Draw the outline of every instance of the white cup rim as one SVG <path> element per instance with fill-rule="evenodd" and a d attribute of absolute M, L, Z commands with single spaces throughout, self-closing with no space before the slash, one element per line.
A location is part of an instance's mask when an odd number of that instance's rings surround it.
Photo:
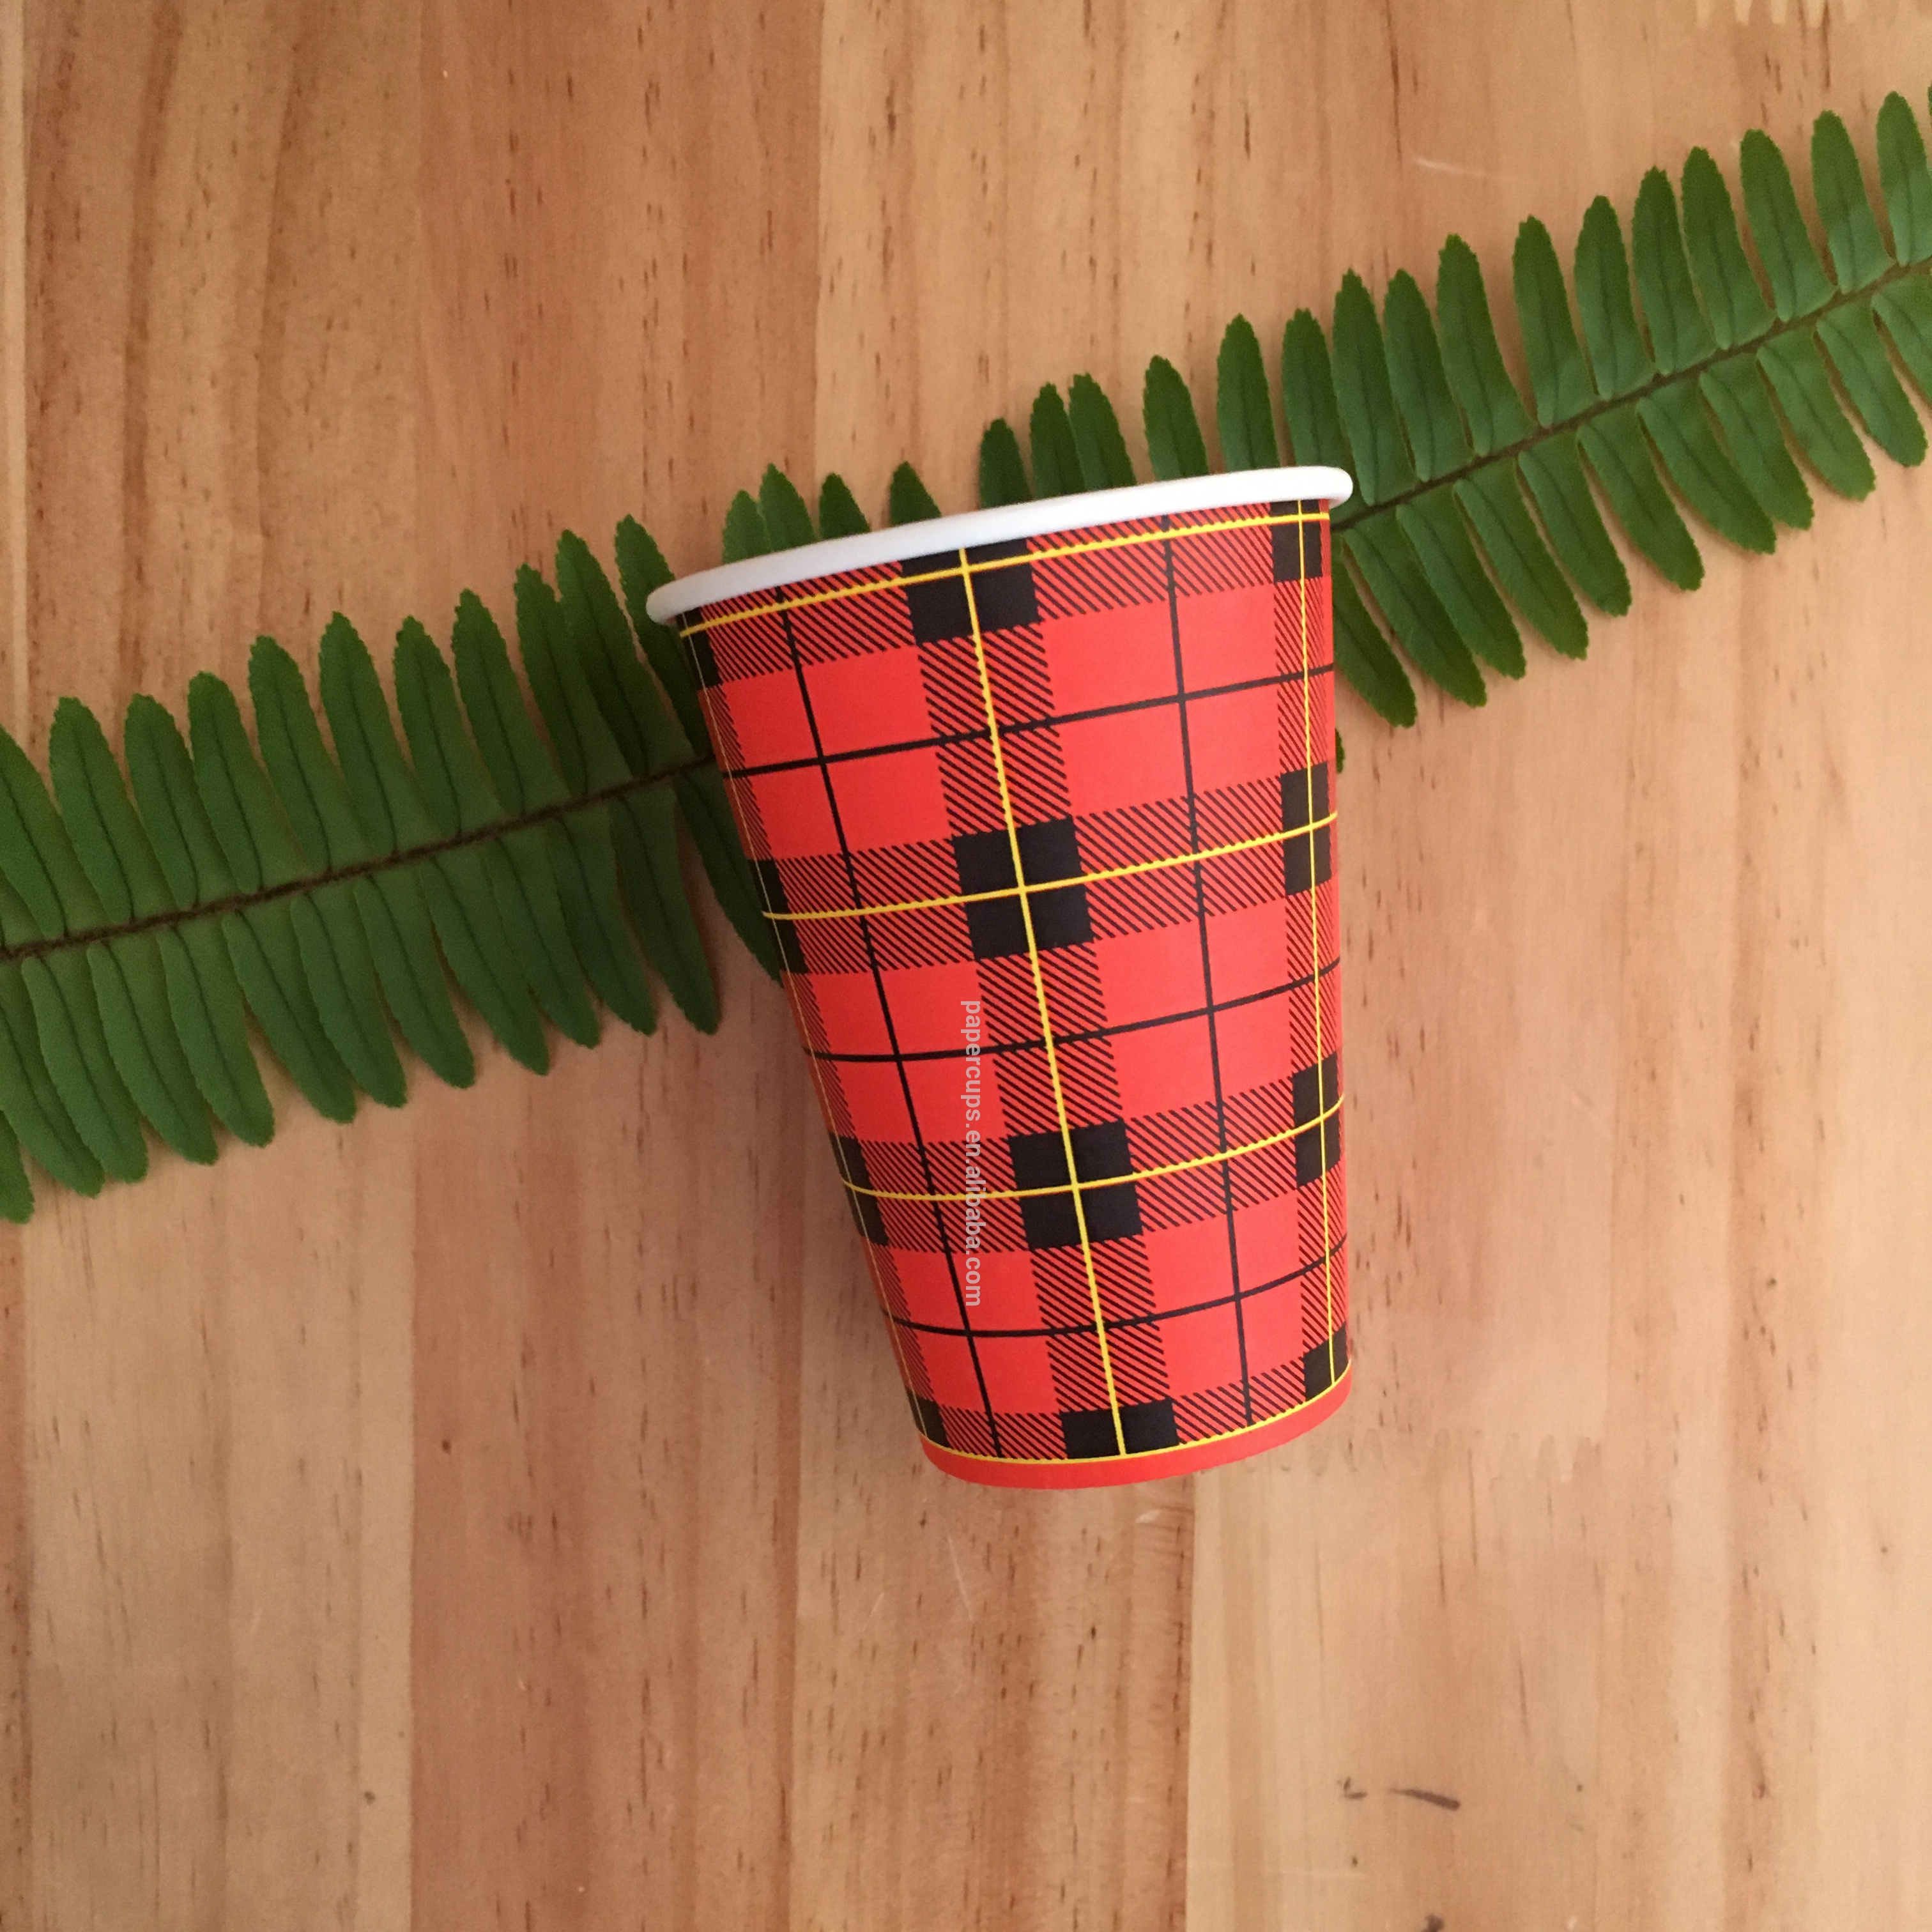
<path fill-rule="evenodd" d="M 1172 514 L 1198 512 L 1240 503 L 1322 500 L 1332 506 L 1348 499 L 1353 483 L 1346 472 L 1331 466 L 1304 466 L 1220 472 L 1055 497 L 964 513 L 818 542 L 700 572 L 660 586 L 646 600 L 650 620 L 664 625 L 693 609 L 802 582 L 920 556 Z"/>

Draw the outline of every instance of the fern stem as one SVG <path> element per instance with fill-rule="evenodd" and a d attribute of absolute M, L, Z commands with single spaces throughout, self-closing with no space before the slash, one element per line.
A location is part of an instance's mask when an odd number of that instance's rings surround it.
<path fill-rule="evenodd" d="M 525 829 L 568 818 L 579 812 L 648 792 L 685 774 L 714 765 L 714 758 L 699 755 L 657 771 L 571 796 L 560 802 L 505 817 L 472 830 L 364 861 L 296 878 L 280 884 L 206 902 L 189 908 L 70 932 L 61 937 L 0 946 L 0 965 L 58 954 L 143 933 L 153 933 L 308 894 L 335 883 L 376 877 L 442 855 L 492 843 Z"/>

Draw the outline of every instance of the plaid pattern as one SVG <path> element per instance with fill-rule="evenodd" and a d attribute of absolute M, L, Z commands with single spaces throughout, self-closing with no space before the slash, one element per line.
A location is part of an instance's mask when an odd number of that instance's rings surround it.
<path fill-rule="evenodd" d="M 916 558 L 700 608 L 681 619 L 733 803 L 784 953 L 786 983 L 918 1425 L 934 1459 L 960 1474 L 1048 1483 L 1094 1480 L 1096 1460 L 1159 1474 L 1166 1449 L 1218 1444 L 1188 1466 L 1241 1455 L 1339 1385 L 1348 1364 L 1332 791 L 1333 686 L 1325 506 L 1283 502 L 1220 508 Z"/>

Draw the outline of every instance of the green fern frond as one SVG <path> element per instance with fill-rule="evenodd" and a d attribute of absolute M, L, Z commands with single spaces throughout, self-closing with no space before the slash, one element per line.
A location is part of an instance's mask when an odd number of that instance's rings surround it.
<path fill-rule="evenodd" d="M 825 477 L 821 490 L 818 522 L 822 537 L 827 540 L 866 533 L 872 527 L 844 478 L 835 472 Z"/>
<path fill-rule="evenodd" d="M 1078 452 L 1066 407 L 1056 386 L 1047 383 L 1037 393 L 1029 416 L 1030 446 L 1036 496 L 1048 497 L 1076 494 L 1082 488 Z"/>
<path fill-rule="evenodd" d="M 980 504 L 984 508 L 1030 501 L 1033 494 L 1017 436 L 1004 418 L 998 418 L 988 425 L 982 438 L 978 470 Z"/>
<path fill-rule="evenodd" d="M 148 1129 L 188 1160 L 213 1160 L 219 1129 L 250 1144 L 267 1142 L 275 1123 L 256 1053 L 265 1046 L 320 1112 L 352 1118 L 358 1090 L 392 1106 L 406 1094 L 397 1034 L 446 1082 L 468 1084 L 476 1067 L 453 990 L 509 1054 L 537 1072 L 551 1064 L 546 1024 L 585 1045 L 600 1036 L 593 996 L 642 1031 L 656 1021 L 646 962 L 700 1028 L 716 1025 L 718 995 L 684 883 L 680 848 L 688 838 L 753 952 L 773 972 L 777 958 L 710 750 L 689 668 L 654 626 L 634 626 L 590 548 L 566 532 L 551 583 L 526 570 L 516 586 L 524 669 L 548 739 L 538 734 L 494 620 L 466 592 L 454 620 L 454 665 L 413 618 L 398 635 L 393 708 L 362 638 L 339 614 L 325 629 L 318 660 L 321 716 L 295 659 L 267 638 L 250 655 L 253 740 L 232 689 L 205 674 L 188 692 L 189 738 L 155 699 L 138 695 L 128 706 L 120 760 L 87 707 L 63 699 L 50 735 L 46 780 L 14 741 L 0 733 L 0 1214 L 24 1220 L 33 1206 L 32 1168 L 83 1194 L 146 1172 Z M 670 574 L 649 536 L 629 520 L 617 532 L 618 572 L 632 611 Z M 812 538 L 802 500 L 775 470 L 754 511 L 794 541 Z"/>
<path fill-rule="evenodd" d="M 1144 381 L 1143 420 L 1150 465 L 1157 481 L 1208 473 L 1209 462 L 1190 392 L 1175 367 L 1165 358 L 1158 356 L 1151 359 Z"/>
<path fill-rule="evenodd" d="M 1069 416 L 1082 488 L 1089 490 L 1130 486 L 1136 479 L 1114 408 L 1099 383 L 1088 374 L 1074 377 L 1069 391 Z"/>
<path fill-rule="evenodd" d="M 1892 94 L 1876 117 L 1877 202 L 1844 121 L 1827 112 L 1814 124 L 1808 160 L 1822 245 L 1808 223 L 1784 154 L 1761 130 L 1744 135 L 1738 159 L 1744 226 L 1720 168 L 1705 149 L 1693 150 L 1676 187 L 1660 170 L 1644 177 L 1626 236 L 1616 210 L 1600 196 L 1586 211 L 1567 274 L 1548 230 L 1532 218 L 1519 231 L 1510 278 L 1533 413 L 1501 355 L 1481 266 L 1460 237 L 1442 247 L 1433 304 L 1407 272 L 1393 276 L 1379 308 L 1359 276 L 1345 278 L 1328 328 L 1303 309 L 1282 334 L 1280 401 L 1292 460 L 1348 470 L 1357 493 L 1334 514 L 1336 658 L 1342 676 L 1385 720 L 1406 724 L 1417 710 L 1407 665 L 1465 704 L 1486 702 L 1485 669 L 1514 679 L 1526 671 L 1525 628 L 1569 658 L 1587 651 L 1586 603 L 1613 616 L 1629 608 L 1631 584 L 1610 524 L 1668 582 L 1690 590 L 1705 574 L 1694 522 L 1745 551 L 1770 552 L 1780 529 L 1808 528 L 1814 512 L 1806 470 L 1839 494 L 1862 497 L 1876 482 L 1865 439 L 1905 466 L 1924 459 L 1927 431 L 1904 380 L 1932 399 L 1932 166 L 1910 104 Z M 980 500 L 988 506 L 1129 482 L 1133 475 L 1112 404 L 1090 376 L 1041 389 L 1030 412 L 1031 490 L 1011 429 L 994 423 L 981 449 Z M 1274 400 L 1256 330 L 1238 316 L 1223 334 L 1216 370 L 1216 419 L 1225 466 L 1260 469 L 1282 460 Z M 1185 380 L 1160 356 L 1147 369 L 1142 410 L 1149 461 L 1157 478 L 1203 473 L 1208 455 Z"/>
<path fill-rule="evenodd" d="M 816 535 L 810 512 L 801 495 L 784 472 L 774 464 L 768 466 L 760 486 L 759 502 L 766 529 L 774 550 L 795 548 L 814 542 Z"/>
<path fill-rule="evenodd" d="M 938 506 L 910 461 L 902 461 L 892 474 L 889 491 L 889 522 L 894 526 L 937 518 L 940 514 Z"/>

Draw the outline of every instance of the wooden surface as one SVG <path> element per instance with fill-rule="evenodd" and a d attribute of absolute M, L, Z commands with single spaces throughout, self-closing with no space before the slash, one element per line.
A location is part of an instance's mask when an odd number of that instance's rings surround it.
<path fill-rule="evenodd" d="M 0 1259 L 0 1928 L 1796 1928 L 1932 1924 L 1931 1307 L 1919 1207 L 1932 1157 L 1932 809 L 1922 742 L 1932 706 L 1932 478 L 1880 460 L 1880 494 L 1748 563 L 1710 543 L 1708 586 L 1687 598 L 1639 571 L 1639 612 L 1471 715 L 1425 699 L 1420 729 L 1391 738 L 1350 706 L 1342 818 L 1358 1387 L 1345 1414 L 1304 1442 L 1216 1475 L 1092 1496 L 1005 1496 L 950 1482 L 919 1457 L 781 1001 L 724 942 L 724 1028 L 570 1049 L 542 1082 L 487 1050 L 478 1084 L 333 1128 L 282 1089 L 276 1143 L 82 1202 L 55 1193 Z M 1865 148 L 1878 99 L 1932 81 L 1932 17 L 1911 8 L 1602 0 L 1156 8 L 1110 0 L 460 4 L 459 0 L 0 0 L 0 716 L 38 746 L 58 695 L 179 697 L 196 668 L 240 674 L 258 628 L 306 661 L 338 605 L 380 640 L 411 610 L 440 625 L 465 583 L 505 608 L 514 565 L 640 511 L 683 566 L 712 562 L 725 501 L 773 457 L 802 477 L 841 467 L 875 510 L 900 454 L 962 506 L 983 421 L 1084 368 L 1129 398 L 1155 350 L 1204 386 L 1221 324 L 1326 304 L 1343 269 L 1429 271 L 1454 226 L 1502 286 L 1516 220 L 1540 212 L 1567 247 L 1588 198 L 1765 124 L 1796 154 L 1817 109 L 1844 110 Z"/>

